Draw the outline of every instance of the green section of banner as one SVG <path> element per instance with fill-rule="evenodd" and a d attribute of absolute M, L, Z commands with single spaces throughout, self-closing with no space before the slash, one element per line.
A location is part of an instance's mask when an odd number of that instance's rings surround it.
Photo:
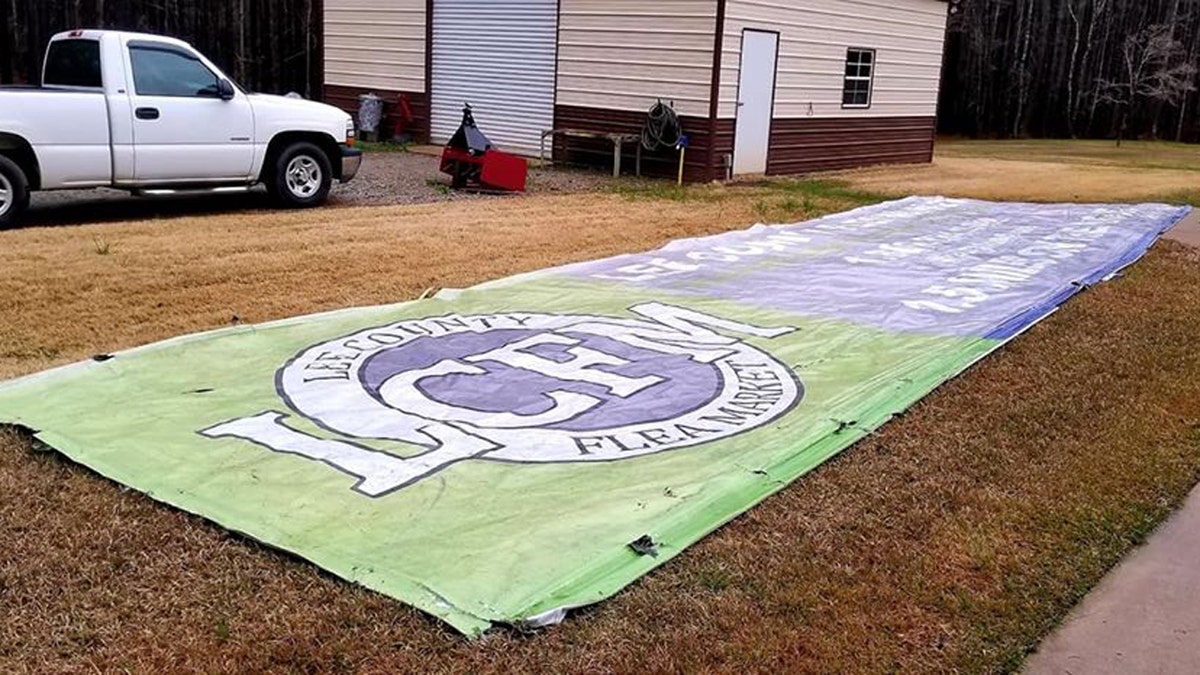
<path fill-rule="evenodd" d="M 991 340 L 892 333 L 834 320 L 815 320 L 715 301 L 552 278 L 536 277 L 413 303 L 347 311 L 191 336 L 15 381 L 0 388 L 0 418 L 38 430 L 40 440 L 102 474 L 160 500 L 307 559 L 343 577 L 414 605 L 473 635 L 495 622 L 516 622 L 603 599 L 866 434 L 998 345 Z M 277 410 L 289 428 L 316 438 L 344 440 L 345 436 L 298 415 L 281 401 L 275 372 L 308 347 L 371 327 L 446 315 L 489 316 L 523 312 L 636 319 L 629 309 L 642 303 L 660 303 L 762 327 L 791 326 L 799 329 L 774 338 L 743 338 L 793 371 L 805 388 L 802 401 L 776 420 L 727 438 L 618 461 L 537 464 L 466 459 L 383 496 L 370 497 L 353 490 L 356 478 L 313 458 L 279 452 L 240 438 L 208 438 L 198 432 L 230 420 Z M 407 458 L 428 451 L 405 443 L 357 438 L 353 444 Z M 639 554 L 627 545 L 647 534 L 657 544 L 657 556 Z"/>

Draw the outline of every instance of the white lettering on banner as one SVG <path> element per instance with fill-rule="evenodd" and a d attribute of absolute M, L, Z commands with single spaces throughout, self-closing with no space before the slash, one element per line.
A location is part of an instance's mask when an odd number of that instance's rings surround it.
<path fill-rule="evenodd" d="M 740 237 L 737 244 L 724 244 L 678 254 L 679 261 L 666 256 L 677 253 L 668 249 L 657 252 L 654 258 L 624 265 L 612 270 L 590 274 L 590 278 L 636 283 L 647 283 L 678 275 L 692 273 L 706 269 L 712 264 L 720 265 L 738 263 L 750 259 L 777 254 L 812 253 L 815 236 L 832 235 L 865 235 L 960 207 L 956 200 L 927 200 L 904 205 L 885 212 L 866 213 L 852 216 L 839 216 L 803 226 L 760 228 Z M 934 234 L 914 240 L 913 247 L 908 244 L 892 244 L 900 250 L 885 249 L 879 252 L 892 260 L 918 254 L 927 249 L 916 248 L 922 239 L 929 243 L 941 235 Z M 851 257 L 846 261 L 859 264 L 873 264 L 877 260 L 869 256 Z"/>
<path fill-rule="evenodd" d="M 741 244 L 716 246 L 706 250 L 688 252 L 684 257 L 692 262 L 677 261 L 664 257 L 657 257 L 649 261 L 622 266 L 611 272 L 592 274 L 591 278 L 637 283 L 653 281 L 674 275 L 693 272 L 703 269 L 708 262 L 733 263 L 746 259 L 778 253 L 794 252 L 813 241 L 811 236 L 792 231 L 782 230 L 749 237 Z"/>
<path fill-rule="evenodd" d="M 418 457 L 405 459 L 380 451 L 342 441 L 323 439 L 296 431 L 283 424 L 284 414 L 272 410 L 255 416 L 234 420 L 198 432 L 210 438 L 239 438 L 264 446 L 276 452 L 296 455 L 321 462 L 360 479 L 353 489 L 369 496 L 380 496 L 411 480 L 415 470 L 423 466 L 427 473 L 437 468 Z M 453 445 L 461 460 L 494 448 L 491 444 L 467 442 Z M 438 461 L 447 460 L 447 456 L 443 454 Z"/>
<path fill-rule="evenodd" d="M 920 294 L 937 297 L 903 300 L 902 304 L 909 309 L 947 314 L 960 314 L 983 305 L 996 294 L 1008 291 L 1085 252 L 1088 245 L 1111 231 L 1113 222 L 1120 222 L 1126 215 L 1123 207 L 1102 210 L 1081 219 L 1081 226 L 1065 228 L 1021 249 L 1014 254 L 997 255 L 993 240 L 986 240 L 981 248 L 968 248 L 962 255 L 992 255 L 986 261 L 971 266 L 947 279 L 945 283 L 932 285 L 922 290 Z M 994 225 L 993 219 L 981 219 L 985 225 Z M 973 233 L 968 231 L 962 231 L 962 237 Z M 1007 237 L 1000 242 L 1008 243 Z"/>
<path fill-rule="evenodd" d="M 662 381 L 661 377 L 653 376 L 630 378 L 614 373 L 592 369 L 595 365 L 616 366 L 629 365 L 628 361 L 615 356 L 579 346 L 580 340 L 557 334 L 541 334 L 515 342 L 485 353 L 467 357 L 468 362 L 496 361 L 514 368 L 527 370 L 562 380 L 578 382 L 588 382 L 604 386 L 618 396 L 627 397 Z M 551 360 L 526 351 L 532 347 L 549 344 L 573 346 L 565 351 L 573 357 L 565 362 Z"/>
<path fill-rule="evenodd" d="M 724 238 L 725 243 L 699 248 L 686 241 L 657 252 L 650 258 L 632 256 L 635 262 L 589 275 L 593 278 L 633 283 L 650 283 L 696 273 L 720 274 L 722 266 L 744 271 L 747 260 L 781 254 L 790 256 L 788 265 L 799 259 L 829 256 L 849 265 L 888 269 L 909 264 L 944 270 L 947 277 L 914 292 L 914 297 L 897 299 L 902 306 L 916 311 L 958 315 L 973 310 L 1090 250 L 1090 245 L 1130 217 L 1131 206 L 1091 207 L 1073 218 L 1071 226 L 1047 232 L 1045 224 L 1028 222 L 987 205 L 975 207 L 975 217 L 962 218 L 963 200 L 941 198 L 916 201 L 882 211 L 865 209 L 848 216 L 836 215 L 808 224 L 755 229 L 747 234 Z M 912 235 L 914 224 L 937 218 L 937 230 Z M 943 213 L 953 213 L 955 218 L 942 218 Z"/>
<path fill-rule="evenodd" d="M 628 265 L 618 268 L 613 275 L 593 275 L 597 278 L 611 280 L 641 282 L 654 280 L 682 273 L 690 272 L 696 270 L 698 266 L 674 261 L 664 258 L 656 258 L 648 262 Z"/>
<path fill-rule="evenodd" d="M 272 411 L 219 424 L 199 432 L 209 438 L 240 438 L 279 452 L 318 461 L 360 479 L 353 489 L 372 498 L 388 494 L 463 460 L 476 459 L 522 463 L 613 461 L 698 445 L 752 430 L 779 418 L 799 402 L 804 389 L 790 369 L 761 350 L 723 332 L 774 340 L 797 330 L 792 327 L 760 327 L 658 302 L 630 308 L 643 319 L 522 313 L 417 319 L 371 329 L 308 348 L 278 371 L 278 393 L 295 413 L 349 440 L 329 440 L 302 433 L 284 424 L 285 414 Z M 398 441 L 421 449 L 415 456 L 401 457 L 348 439 Z"/>

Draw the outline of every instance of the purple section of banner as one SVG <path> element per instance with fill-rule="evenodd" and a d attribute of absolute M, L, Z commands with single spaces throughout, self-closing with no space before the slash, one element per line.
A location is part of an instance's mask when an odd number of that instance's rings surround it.
<path fill-rule="evenodd" d="M 449 406 L 478 412 L 535 415 L 555 408 L 552 393 L 564 391 L 587 395 L 603 403 L 595 409 L 545 428 L 573 431 L 586 431 L 674 419 L 715 399 L 723 383 L 717 367 L 697 362 L 683 354 L 665 354 L 635 347 L 606 337 L 563 331 L 554 344 L 542 344 L 524 348 L 527 353 L 561 363 L 570 363 L 586 356 L 602 355 L 608 358 L 588 365 L 592 370 L 633 378 L 652 377 L 656 382 L 633 393 L 615 393 L 608 387 L 594 383 L 565 380 L 529 369 L 515 368 L 486 358 L 469 362 L 477 372 L 425 377 L 416 384 L 424 396 Z M 436 338 L 421 338 L 370 357 L 360 372 L 360 380 L 371 395 L 384 402 L 380 389 L 390 376 L 426 368 L 444 360 L 459 361 L 526 339 L 543 337 L 548 334 L 534 330 L 499 330 L 482 333 L 464 333 Z"/>
<path fill-rule="evenodd" d="M 840 319 L 896 331 L 1003 338 L 1017 333 L 1084 286 L 1100 280 L 1139 258 L 1160 234 L 1174 226 L 1190 209 L 1163 205 L 1057 205 L 1001 203 L 941 198 L 909 198 L 799 224 L 751 229 L 698 240 L 677 241 L 657 251 L 571 266 L 561 272 L 571 276 L 662 289 L 670 292 L 716 298 L 808 316 Z"/>

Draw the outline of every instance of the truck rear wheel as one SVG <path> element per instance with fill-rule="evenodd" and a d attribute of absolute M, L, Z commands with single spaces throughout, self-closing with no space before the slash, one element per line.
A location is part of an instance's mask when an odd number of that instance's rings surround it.
<path fill-rule="evenodd" d="M 329 159 L 323 150 L 311 143 L 297 142 L 288 146 L 276 157 L 271 178 L 267 183 L 269 190 L 274 198 L 283 206 L 291 208 L 305 208 L 321 205 L 326 201 L 332 185 L 332 168 Z"/>
<path fill-rule="evenodd" d="M 0 154 L 0 230 L 15 226 L 26 209 L 29 202 L 29 194 L 28 183 L 25 173 L 15 162 Z"/>

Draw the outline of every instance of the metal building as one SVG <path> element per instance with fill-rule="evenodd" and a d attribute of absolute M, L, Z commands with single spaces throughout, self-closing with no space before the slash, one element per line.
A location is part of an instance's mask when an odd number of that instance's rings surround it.
<path fill-rule="evenodd" d="M 536 156 L 547 129 L 573 129 L 636 134 L 656 100 L 672 102 L 690 142 L 686 156 L 686 178 L 705 181 L 740 174 L 786 174 L 896 162 L 926 162 L 932 155 L 948 5 L 947 0 L 404 0 L 325 0 L 325 100 L 353 111 L 359 94 L 373 92 L 391 101 L 406 93 L 417 137 L 443 143 L 458 125 L 463 101 L 471 103 L 480 126 L 501 148 Z M 605 159 L 606 150 L 592 140 L 564 137 L 552 144 L 556 157 Z M 649 167 L 670 162 L 661 154 L 646 158 Z"/>

